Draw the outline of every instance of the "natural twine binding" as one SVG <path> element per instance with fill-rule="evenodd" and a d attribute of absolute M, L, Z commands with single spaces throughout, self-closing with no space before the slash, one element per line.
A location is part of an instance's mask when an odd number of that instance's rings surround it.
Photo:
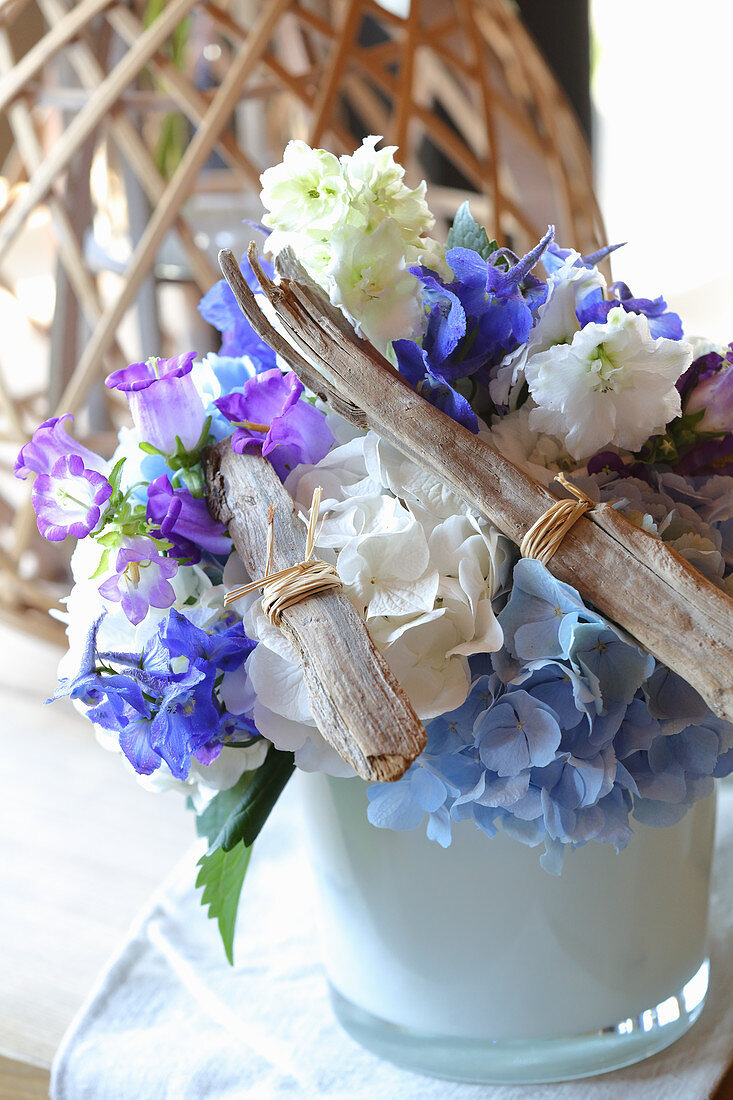
<path fill-rule="evenodd" d="M 559 500 L 548 509 L 533 525 L 526 533 L 520 545 L 520 552 L 524 558 L 534 558 L 546 565 L 560 546 L 565 536 L 580 518 L 594 507 L 596 503 L 581 489 L 571 483 L 561 472 L 555 479 L 574 496 L 576 500 Z"/>
<path fill-rule="evenodd" d="M 274 544 L 274 507 L 270 505 L 268 519 L 266 573 L 263 578 L 231 590 L 225 597 L 223 605 L 227 606 L 252 591 L 262 587 L 263 595 L 261 607 L 273 624 L 279 627 L 283 611 L 307 598 L 342 587 L 342 582 L 334 567 L 320 559 L 312 558 L 316 536 L 316 530 L 322 491 L 318 485 L 313 494 L 306 540 L 305 557 L 301 562 L 272 573 Z"/>

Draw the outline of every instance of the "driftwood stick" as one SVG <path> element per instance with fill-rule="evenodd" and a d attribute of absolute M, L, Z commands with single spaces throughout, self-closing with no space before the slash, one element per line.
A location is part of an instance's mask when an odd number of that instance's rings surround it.
<path fill-rule="evenodd" d="M 252 249 L 250 259 L 287 338 L 276 348 L 298 374 L 305 360 L 308 377 L 319 375 L 318 393 L 337 393 L 344 409 L 358 407 L 368 426 L 424 468 L 428 468 L 518 545 L 527 531 L 557 498 L 492 448 L 425 401 L 371 345 L 355 336 L 346 338 L 312 289 L 290 280 L 275 286 L 262 272 Z M 706 579 L 676 552 L 631 524 L 610 505 L 599 505 L 570 531 L 548 566 L 556 577 L 578 588 L 582 596 L 624 629 L 667 666 L 692 683 L 717 715 L 733 721 L 733 600 Z M 272 344 L 272 331 L 254 296 L 224 255 L 222 269 L 238 285 L 238 298 L 253 326 Z M 297 350 L 287 353 L 288 340 Z"/>
<path fill-rule="evenodd" d="M 343 592 L 333 591 L 316 595 L 282 611 L 280 627 L 291 642 L 302 665 L 313 718 L 324 737 L 364 779 L 375 781 L 397 780 L 426 745 L 426 733 L 384 658 L 376 649 L 361 618 Z M 295 564 L 304 558 L 305 528 L 297 516 L 294 503 L 269 463 L 258 455 L 234 455 L 228 439 L 207 451 L 204 461 L 209 512 L 227 526 L 239 555 L 253 579 L 263 576 L 265 569 L 269 505 L 274 505 L 274 571 Z"/>

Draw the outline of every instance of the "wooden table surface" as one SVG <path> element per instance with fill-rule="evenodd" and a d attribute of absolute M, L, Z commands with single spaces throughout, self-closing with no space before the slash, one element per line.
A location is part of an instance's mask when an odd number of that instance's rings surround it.
<path fill-rule="evenodd" d="M 0 1100 L 31 1100 L 48 1094 L 48 1069 L 60 1039 L 106 961 L 153 889 L 189 848 L 195 836 L 193 821 L 180 795 L 152 795 L 137 784 L 117 755 L 104 750 L 96 741 L 90 725 L 65 701 L 44 707 L 41 702 L 54 690 L 59 650 L 0 626 L 0 725 L 2 744 L 0 783 Z"/>
<path fill-rule="evenodd" d="M 194 836 L 193 823 L 179 795 L 151 795 L 138 785 L 117 756 L 99 747 L 88 724 L 64 701 L 44 708 L 41 701 L 53 691 L 58 650 L 0 626 L 0 729 L 3 733 L 0 799 L 0 1100 L 40 1100 L 48 1095 L 49 1069 L 57 1044 L 98 974 L 150 893 L 188 849 Z M 715 1094 L 715 1100 L 733 1100 L 733 1071 Z"/>

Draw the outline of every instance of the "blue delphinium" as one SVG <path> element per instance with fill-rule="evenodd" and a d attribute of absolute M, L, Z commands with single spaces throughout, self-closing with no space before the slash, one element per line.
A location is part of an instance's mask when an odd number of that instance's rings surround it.
<path fill-rule="evenodd" d="M 478 420 L 470 404 L 455 386 L 463 380 L 474 377 L 487 384 L 494 369 L 506 355 L 526 341 L 536 318 L 536 311 L 547 297 L 547 285 L 530 274 L 552 240 L 554 231 L 551 227 L 536 247 L 521 259 L 502 249 L 496 249 L 486 258 L 471 248 L 453 247 L 446 252 L 446 261 L 454 277 L 448 283 L 433 271 L 419 266 L 410 270 L 421 281 L 425 328 L 421 344 L 405 339 L 394 341 L 393 346 L 399 370 L 424 397 L 473 432 L 478 431 Z"/>
<path fill-rule="evenodd" d="M 648 318 L 650 335 L 655 339 L 662 337 L 680 341 L 683 337 L 682 323 L 678 314 L 668 310 L 666 302 L 662 296 L 652 299 L 634 297 L 628 286 L 621 281 L 611 285 L 610 289 L 612 296 L 607 298 L 600 288 L 596 288 L 583 298 L 576 312 L 581 326 L 593 322 L 601 324 L 605 323 L 611 310 L 620 307 L 627 312 L 642 314 Z"/>
<path fill-rule="evenodd" d="M 677 822 L 697 799 L 711 793 L 713 779 L 733 772 L 733 726 L 714 717 L 695 691 L 582 602 L 574 588 L 558 581 L 537 561 L 521 560 L 515 568 L 513 589 L 499 619 L 504 631 L 504 647 L 489 658 L 492 671 L 486 672 L 487 656 L 472 658 L 473 679 L 465 704 L 429 724 L 427 748 L 399 782 L 369 787 L 369 821 L 378 826 L 405 829 L 417 828 L 428 813 L 428 835 L 447 847 L 454 822 L 469 820 L 491 837 L 500 825 L 509 836 L 531 846 L 543 844 L 542 867 L 559 875 L 565 852 L 593 840 L 622 849 L 632 836 L 631 819 L 659 828 Z"/>
<path fill-rule="evenodd" d="M 96 641 L 101 618 L 91 628 L 76 674 L 60 683 L 52 699 L 68 696 L 89 706 L 88 717 L 102 727 L 118 734 L 120 748 L 138 774 L 148 775 L 159 768 L 163 760 L 177 779 L 186 779 L 194 756 L 202 764 L 212 763 L 224 744 L 248 742 L 259 735 L 250 716 L 229 714 L 218 699 L 216 689 L 222 675 L 242 667 L 257 643 L 247 637 L 241 622 L 223 615 L 211 629 L 203 630 L 173 608 L 139 654 L 99 651 Z"/>
<path fill-rule="evenodd" d="M 236 358 L 246 356 L 253 362 L 257 373 L 276 367 L 276 353 L 257 335 L 242 312 L 226 279 L 221 279 L 205 294 L 199 305 L 200 315 L 222 334 L 221 357 Z M 241 262 L 241 271 L 249 286 L 255 293 L 259 291 L 259 285 L 248 259 L 244 256 Z M 261 263 L 268 277 L 274 276 L 272 266 L 262 259 Z"/>

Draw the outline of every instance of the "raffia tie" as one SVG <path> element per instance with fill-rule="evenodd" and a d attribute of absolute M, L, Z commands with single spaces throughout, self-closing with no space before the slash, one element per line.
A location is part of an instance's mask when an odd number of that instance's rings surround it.
<path fill-rule="evenodd" d="M 545 566 L 558 549 L 566 535 L 579 519 L 597 504 L 582 490 L 570 482 L 561 472 L 555 479 L 574 496 L 575 500 L 560 500 L 553 504 L 533 525 L 526 533 L 520 545 L 520 552 L 523 557 L 539 559 Z"/>
<path fill-rule="evenodd" d="M 304 559 L 292 566 L 273 572 L 274 536 L 274 506 L 270 506 L 268 520 L 266 569 L 263 578 L 231 590 L 225 597 L 223 605 L 227 606 L 252 591 L 261 588 L 263 593 L 262 609 L 274 625 L 279 626 L 283 611 L 307 598 L 342 587 L 342 582 L 334 566 L 312 556 L 316 539 L 316 531 L 322 491 L 319 485 L 314 491 L 311 504 Z"/>

